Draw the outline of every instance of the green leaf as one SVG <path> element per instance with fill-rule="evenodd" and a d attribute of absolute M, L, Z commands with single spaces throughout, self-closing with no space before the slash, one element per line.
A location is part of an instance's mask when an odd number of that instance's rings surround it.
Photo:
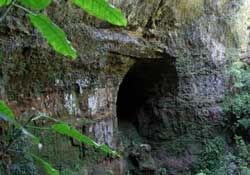
<path fill-rule="evenodd" d="M 15 117 L 13 113 L 10 108 L 6 105 L 4 101 L 0 100 L 0 115 L 1 113 L 0 118 L 1 118 L 6 121 L 11 122 L 13 122 L 15 119 Z"/>
<path fill-rule="evenodd" d="M 250 126 L 250 119 L 246 118 L 242 118 L 244 119 L 239 119 L 237 122 L 246 129 L 248 129 Z"/>
<path fill-rule="evenodd" d="M 12 0 L 0 0 L 0 7 L 5 6 L 10 4 Z"/>
<path fill-rule="evenodd" d="M 104 152 L 108 154 L 111 154 L 115 156 L 119 156 L 119 154 L 115 151 L 111 150 L 107 145 L 101 145 L 95 142 L 94 140 L 87 136 L 82 134 L 78 131 L 75 129 L 70 127 L 68 124 L 64 123 L 60 123 L 58 124 L 54 124 L 52 127 L 53 130 L 59 133 L 73 138 L 80 142 L 81 142 L 88 145 L 92 146 L 96 148 L 98 148 Z"/>
<path fill-rule="evenodd" d="M 59 171 L 55 169 L 47 162 L 37 156 L 33 154 L 30 155 L 41 165 L 48 175 L 59 175 Z"/>
<path fill-rule="evenodd" d="M 34 10 L 42 10 L 49 6 L 51 2 L 51 0 L 20 0 L 20 3 L 25 6 Z"/>
<path fill-rule="evenodd" d="M 86 136 L 81 134 L 80 132 L 75 129 L 70 127 L 68 124 L 64 123 L 60 123 L 58 124 L 54 124 L 52 127 L 53 130 L 59 133 L 73 138 L 80 142 L 82 142 L 88 145 L 94 146 L 98 146 L 100 145 L 95 142 L 90 138 Z"/>
<path fill-rule="evenodd" d="M 102 20 L 105 20 L 112 24 L 119 26 L 125 26 L 127 25 L 127 21 L 120 10 L 116 8 L 105 0 L 73 0 L 74 5 L 75 4 L 84 10 L 91 15 L 92 15 Z"/>
<path fill-rule="evenodd" d="M 69 56 L 74 59 L 77 57 L 76 50 L 72 47 L 71 43 L 67 40 L 66 36 L 62 29 L 61 29 L 49 19 L 46 15 L 40 14 L 29 14 L 29 17 L 32 23 L 42 34 L 47 40 L 50 45 L 58 52 L 64 55 L 65 56 Z"/>
<path fill-rule="evenodd" d="M 195 175 L 208 175 L 202 172 Z"/>
<path fill-rule="evenodd" d="M 104 152 L 108 154 L 114 155 L 115 156 L 120 157 L 120 156 L 117 152 L 110 149 L 107 145 L 103 144 L 98 147 L 98 148 Z"/>

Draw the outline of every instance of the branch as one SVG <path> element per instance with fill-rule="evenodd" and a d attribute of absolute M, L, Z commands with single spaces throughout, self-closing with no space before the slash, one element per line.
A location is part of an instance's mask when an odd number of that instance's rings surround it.
<path fill-rule="evenodd" d="M 17 4 L 13 1 L 14 2 L 13 5 L 14 6 L 21 9 L 26 12 L 29 13 L 33 14 L 35 13 L 26 8 L 18 4 Z"/>
<path fill-rule="evenodd" d="M 0 23 L 3 21 L 11 9 L 14 5 L 16 1 L 17 0 L 13 0 L 12 2 L 4 13 L 1 17 L 0 19 Z"/>

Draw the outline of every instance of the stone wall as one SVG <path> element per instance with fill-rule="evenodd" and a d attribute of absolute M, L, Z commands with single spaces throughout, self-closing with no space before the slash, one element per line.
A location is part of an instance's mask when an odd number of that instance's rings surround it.
<path fill-rule="evenodd" d="M 66 121 L 78 128 L 85 127 L 84 132 L 92 136 L 100 143 L 106 143 L 112 147 L 116 148 L 116 142 L 115 133 L 117 129 L 116 103 L 119 86 L 126 74 L 133 64 L 139 60 L 166 59 L 170 56 L 176 58 L 176 66 L 178 81 L 178 93 L 175 99 L 176 119 L 170 119 L 167 114 L 164 119 L 168 123 L 174 122 L 185 133 L 195 133 L 200 130 L 198 136 L 202 137 L 205 133 L 212 134 L 220 119 L 222 111 L 220 105 L 221 100 L 227 87 L 228 77 L 223 74 L 229 60 L 227 56 L 231 48 L 235 48 L 236 52 L 240 54 L 248 55 L 247 47 L 249 43 L 249 10 L 250 4 L 248 0 L 243 1 L 229 0 L 218 1 L 206 0 L 150 0 L 143 1 L 135 0 L 131 1 L 113 0 L 113 4 L 121 8 L 128 19 L 128 28 L 118 28 L 89 16 L 66 1 L 60 0 L 54 2 L 46 12 L 58 25 L 64 29 L 78 52 L 78 58 L 74 61 L 64 58 L 53 51 L 41 37 L 37 31 L 33 30 L 24 13 L 18 9 L 13 9 L 0 25 L 0 34 L 2 58 L 1 63 L 0 97 L 6 101 L 14 110 L 16 115 L 18 116 L 31 115 L 43 112 Z M 210 123 L 209 132 L 201 126 L 204 122 Z M 167 99 L 162 98 L 160 104 L 166 104 L 165 108 L 169 108 Z M 68 156 L 69 160 L 76 159 L 77 156 L 73 157 Z M 171 146 L 171 141 L 165 143 Z M 160 113 L 163 108 L 159 108 Z M 195 126 L 191 126 L 193 122 Z"/>

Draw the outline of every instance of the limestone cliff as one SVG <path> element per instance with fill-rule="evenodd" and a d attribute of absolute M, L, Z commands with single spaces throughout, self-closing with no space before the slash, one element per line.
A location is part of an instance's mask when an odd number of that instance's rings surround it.
<path fill-rule="evenodd" d="M 220 132 L 219 125 L 223 112 L 221 106 L 222 99 L 230 85 L 229 78 L 225 72 L 229 64 L 231 54 L 236 55 L 244 61 L 248 60 L 249 53 L 248 48 L 249 43 L 250 7 L 250 0 L 160 0 L 115 0 L 109 1 L 123 10 L 128 20 L 128 26 L 124 28 L 118 28 L 89 16 L 71 5 L 67 0 L 53 1 L 53 5 L 45 11 L 66 32 L 79 54 L 75 62 L 54 53 L 37 31 L 30 26 L 24 13 L 18 9 L 13 9 L 0 25 L 1 51 L 2 55 L 1 62 L 0 96 L 14 109 L 17 116 L 35 115 L 39 112 L 43 112 L 69 122 L 84 133 L 90 135 L 100 143 L 105 143 L 116 149 L 122 149 L 122 144 L 118 123 L 128 122 L 129 131 L 123 130 L 128 135 L 134 128 L 142 141 L 137 142 L 151 144 L 155 169 L 166 168 L 173 174 L 181 174 L 191 171 L 200 149 L 202 138 L 210 138 Z M 123 160 L 114 160 L 110 163 L 103 158 L 93 158 L 93 150 L 89 150 L 83 156 L 82 145 L 74 146 L 68 139 L 61 139 L 52 134 L 48 139 L 43 139 L 46 144 L 55 144 L 41 153 L 59 167 L 65 166 L 71 168 L 78 163 L 78 159 L 87 160 L 85 164 L 93 174 L 102 174 L 107 170 L 112 169 L 117 174 L 125 173 Z M 91 170 L 91 161 L 97 162 L 102 168 Z M 49 157 L 52 150 L 56 150 L 57 154 Z"/>

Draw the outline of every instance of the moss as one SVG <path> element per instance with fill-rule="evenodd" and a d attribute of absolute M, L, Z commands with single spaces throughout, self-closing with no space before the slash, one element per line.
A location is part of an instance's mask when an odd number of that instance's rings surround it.
<path fill-rule="evenodd" d="M 180 23 L 187 23 L 194 20 L 199 17 L 202 16 L 204 8 L 204 0 L 174 0 L 167 2 L 169 3 L 168 6 L 172 8 L 177 22 Z"/>
<path fill-rule="evenodd" d="M 249 36 L 249 31 L 248 27 L 250 24 L 250 18 L 249 20 L 250 12 L 250 2 L 248 1 L 244 1 L 240 6 L 237 12 L 233 17 L 232 24 L 234 30 L 238 37 L 240 46 L 243 48 L 247 48 L 249 44 L 249 37 L 245 37 L 248 36 Z"/>
<path fill-rule="evenodd" d="M 59 79 L 63 76 L 64 72 L 66 72 L 69 67 L 65 66 L 65 64 L 69 64 L 64 60 L 58 57 L 54 58 L 47 52 L 43 52 L 36 50 L 29 50 L 23 49 L 23 50 L 12 55 L 12 58 L 4 58 L 4 66 L 2 67 L 2 71 L 5 76 L 8 82 L 6 86 L 7 93 L 8 97 L 15 97 L 21 94 L 26 95 L 24 96 L 36 95 L 40 94 L 46 90 L 49 87 L 53 88 L 54 84 L 56 78 Z"/>
<path fill-rule="evenodd" d="M 193 20 L 195 18 L 202 15 L 204 6 L 204 0 L 176 0 L 175 3 L 175 5 L 178 10 L 178 14 L 180 19 L 187 21 Z M 174 2 L 173 0 L 172 2 Z"/>
<path fill-rule="evenodd" d="M 110 74 L 114 74 L 118 76 L 123 77 L 134 63 L 135 62 L 134 60 L 127 57 L 122 56 L 110 55 L 107 60 L 107 64 L 104 69 L 104 72 Z"/>

